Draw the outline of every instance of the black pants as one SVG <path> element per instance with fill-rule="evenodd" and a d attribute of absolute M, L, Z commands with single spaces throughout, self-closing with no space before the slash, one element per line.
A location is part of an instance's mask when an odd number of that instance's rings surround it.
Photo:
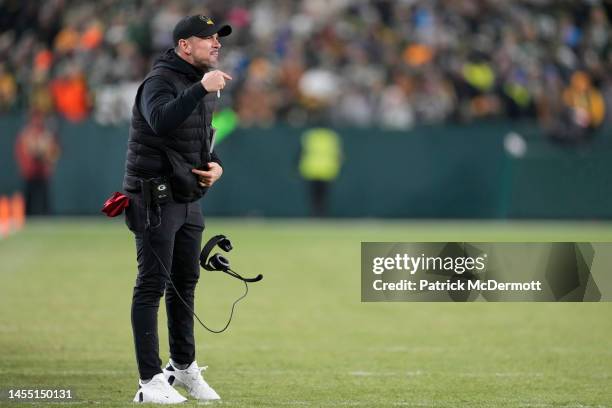
<path fill-rule="evenodd" d="M 328 210 L 327 206 L 328 202 L 329 182 L 320 180 L 310 180 L 310 185 L 311 207 L 312 215 L 316 217 L 324 217 L 328 215 Z"/>
<path fill-rule="evenodd" d="M 50 214 L 49 185 L 49 179 L 40 177 L 42 178 L 35 178 L 27 180 L 26 179 L 25 186 L 26 215 L 46 215 Z"/>
<path fill-rule="evenodd" d="M 131 317 L 139 374 L 141 379 L 148 379 L 161 372 L 157 319 L 160 298 L 165 294 L 166 308 L 168 321 L 170 356 L 176 363 L 189 364 L 195 360 L 194 320 L 192 314 L 177 296 L 161 264 L 160 260 L 172 277 L 172 281 L 183 299 L 193 310 L 195 289 L 199 276 L 199 257 L 204 224 L 201 209 L 198 202 L 186 204 L 168 203 L 158 206 L 152 205 L 148 212 L 150 226 L 147 228 L 147 210 L 141 198 L 132 198 L 129 206 L 126 210 L 126 222 L 129 228 L 135 235 L 138 266 L 138 273 L 133 293 Z M 153 249 L 160 259 L 155 256 Z"/>

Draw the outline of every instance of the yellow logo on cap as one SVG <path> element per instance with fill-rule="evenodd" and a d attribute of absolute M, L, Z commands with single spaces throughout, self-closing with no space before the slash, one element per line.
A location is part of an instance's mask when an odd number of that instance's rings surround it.
<path fill-rule="evenodd" d="M 200 18 L 201 20 L 206 22 L 206 24 L 210 25 L 214 25 L 214 23 L 212 19 L 208 17 L 204 16 L 201 15 Z"/>

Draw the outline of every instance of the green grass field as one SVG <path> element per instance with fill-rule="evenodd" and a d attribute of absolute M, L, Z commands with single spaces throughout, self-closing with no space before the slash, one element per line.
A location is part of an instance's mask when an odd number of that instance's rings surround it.
<path fill-rule="evenodd" d="M 223 398 L 223 407 L 396 407 L 612 407 L 612 303 L 386 303 L 368 304 L 360 302 L 360 241 L 612 241 L 612 224 L 580 223 L 524 223 L 368 221 L 272 221 L 208 219 L 206 233 L 226 233 L 236 248 L 229 256 L 235 269 L 246 275 L 265 274 L 263 282 L 252 285 L 249 296 L 240 304 L 229 331 L 218 336 L 196 328 L 198 363 L 210 366 L 205 377 Z M 133 238 L 121 221 L 107 221 L 100 218 L 31 221 L 24 231 L 0 242 L 0 389 L 70 388 L 77 398 L 70 406 L 129 406 L 136 390 L 137 376 L 130 326 L 130 303 L 136 268 Z M 224 325 L 232 301 L 242 293 L 242 284 L 219 273 L 203 272 L 195 302 L 201 317 L 214 328 Z M 162 361 L 168 358 L 163 306 L 160 315 Z M 3 400 L 0 405 L 25 406 Z"/>

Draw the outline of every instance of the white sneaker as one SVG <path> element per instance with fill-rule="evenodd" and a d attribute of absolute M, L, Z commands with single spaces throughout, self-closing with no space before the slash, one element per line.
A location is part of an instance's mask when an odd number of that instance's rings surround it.
<path fill-rule="evenodd" d="M 201 372 L 206 370 L 207 366 L 200 368 L 195 360 L 190 366 L 183 370 L 176 369 L 171 360 L 163 371 L 163 373 L 169 384 L 173 386 L 181 386 L 191 395 L 195 398 L 201 401 L 207 401 L 220 400 L 220 396 L 209 386 L 203 378 Z"/>
<path fill-rule="evenodd" d="M 139 379 L 139 389 L 136 394 L 133 401 L 139 403 L 175 404 L 182 403 L 188 400 L 180 394 L 169 384 L 163 373 L 159 373 L 152 378 L 148 383 L 144 384 Z"/>

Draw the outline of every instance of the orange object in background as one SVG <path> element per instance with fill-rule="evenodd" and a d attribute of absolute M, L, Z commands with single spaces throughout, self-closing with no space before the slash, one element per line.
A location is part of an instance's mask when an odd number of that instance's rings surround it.
<path fill-rule="evenodd" d="M 104 35 L 102 26 L 99 22 L 95 22 L 90 24 L 82 35 L 80 39 L 80 46 L 85 49 L 89 50 L 97 48 L 102 42 Z"/>
<path fill-rule="evenodd" d="M 41 71 L 47 71 L 51 68 L 53 61 L 53 55 L 51 51 L 45 48 L 36 53 L 34 59 L 34 66 L 36 70 Z"/>
<path fill-rule="evenodd" d="M 66 26 L 57 34 L 55 38 L 54 43 L 55 50 L 61 53 L 66 53 L 73 50 L 78 46 L 80 38 L 80 33 L 72 26 Z"/>
<path fill-rule="evenodd" d="M 55 79 L 51 83 L 51 90 L 54 100 L 56 108 L 61 114 L 69 120 L 75 122 L 83 120 L 87 117 L 89 109 L 88 90 L 83 73 L 74 72 L 69 75 Z"/>
<path fill-rule="evenodd" d="M 1 196 L 0 199 L 0 237 L 6 237 L 10 233 L 11 229 L 10 208 L 9 199 L 5 196 Z"/>
<path fill-rule="evenodd" d="M 590 127 L 595 128 L 600 126 L 605 118 L 606 108 L 603 96 L 599 90 L 594 86 L 590 77 L 585 71 L 577 71 L 572 74 L 569 86 L 563 92 L 563 100 L 565 104 L 576 111 L 581 113 L 580 120 L 581 127 Z"/>
<path fill-rule="evenodd" d="M 24 227 L 26 215 L 25 212 L 25 201 L 23 195 L 18 192 L 11 197 L 5 196 L 0 196 L 0 239 L 6 237 L 10 234 L 19 231 Z"/>
<path fill-rule="evenodd" d="M 20 193 L 15 193 L 11 200 L 11 216 L 13 223 L 13 227 L 15 231 L 19 231 L 24 227 L 25 223 L 25 201 L 23 195 Z"/>
<path fill-rule="evenodd" d="M 432 61 L 434 57 L 434 52 L 431 48 L 426 45 L 422 44 L 413 44 L 407 47 L 406 47 L 403 53 L 403 58 L 406 63 L 411 66 L 420 66 L 428 63 Z"/>

